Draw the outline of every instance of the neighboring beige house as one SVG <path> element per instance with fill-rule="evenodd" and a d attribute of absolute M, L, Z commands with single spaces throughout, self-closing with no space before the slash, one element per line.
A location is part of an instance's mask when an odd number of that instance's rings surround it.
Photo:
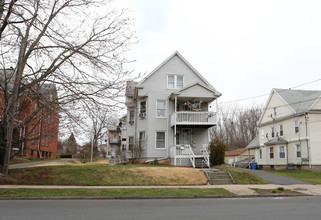
<path fill-rule="evenodd" d="M 255 149 L 255 155 L 256 161 L 260 168 L 281 169 L 289 168 L 290 169 L 300 168 L 304 169 L 321 170 L 321 91 L 300 90 L 282 89 L 273 89 L 266 104 L 265 109 L 259 121 L 258 128 L 258 138 L 259 142 L 257 147 L 253 146 L 250 148 Z"/>
<path fill-rule="evenodd" d="M 172 165 L 191 166 L 195 167 L 197 162 L 205 160 L 209 164 L 208 150 L 209 138 L 208 129 L 217 124 L 216 114 L 210 107 L 211 103 L 221 96 L 210 83 L 205 80 L 197 70 L 192 67 L 184 57 L 179 53 L 175 52 L 140 82 L 128 82 L 126 91 L 127 119 L 127 158 L 133 157 L 135 149 L 139 150 L 139 156 L 141 160 L 166 160 L 170 161 Z"/>
<path fill-rule="evenodd" d="M 251 155 L 249 150 L 245 148 L 240 148 L 235 150 L 227 151 L 225 153 L 225 164 L 230 164 L 230 165 L 236 162 L 249 158 L 254 157 L 254 154 Z"/>

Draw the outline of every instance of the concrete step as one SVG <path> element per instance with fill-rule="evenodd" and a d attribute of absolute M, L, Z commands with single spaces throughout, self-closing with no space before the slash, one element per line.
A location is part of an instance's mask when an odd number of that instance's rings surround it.
<path fill-rule="evenodd" d="M 213 185 L 231 184 L 233 184 L 233 182 L 230 176 L 227 172 L 214 170 L 208 169 L 203 169 L 203 171 L 206 175 L 208 179 L 210 184 Z"/>

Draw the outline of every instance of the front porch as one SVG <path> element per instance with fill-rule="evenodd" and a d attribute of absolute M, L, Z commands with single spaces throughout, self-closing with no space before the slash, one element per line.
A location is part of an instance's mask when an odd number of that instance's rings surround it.
<path fill-rule="evenodd" d="M 208 145 L 205 145 L 201 147 L 192 147 L 189 145 L 176 145 L 171 147 L 171 151 L 170 156 L 171 154 L 171 165 L 178 166 L 186 166 L 199 167 L 198 161 L 199 162 L 204 163 L 206 167 L 210 167 Z"/>

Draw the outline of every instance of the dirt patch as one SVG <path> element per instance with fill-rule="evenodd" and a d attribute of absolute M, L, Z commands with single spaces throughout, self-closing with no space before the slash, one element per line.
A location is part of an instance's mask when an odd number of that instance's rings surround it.
<path fill-rule="evenodd" d="M 207 179 L 204 173 L 200 170 L 195 169 L 191 168 L 173 167 L 138 167 L 134 168 L 131 168 L 134 170 L 138 172 L 139 172 L 147 177 L 157 178 L 161 178 L 170 180 L 174 183 L 178 184 L 191 185 L 202 185 L 207 183 Z"/>

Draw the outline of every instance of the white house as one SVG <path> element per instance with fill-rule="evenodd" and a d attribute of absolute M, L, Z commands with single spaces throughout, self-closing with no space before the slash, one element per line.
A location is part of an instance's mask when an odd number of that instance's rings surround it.
<path fill-rule="evenodd" d="M 211 110 L 209 105 L 221 95 L 212 85 L 204 79 L 198 71 L 194 69 L 180 53 L 175 52 L 148 75 L 140 82 L 128 82 L 126 92 L 126 103 L 128 112 L 127 117 L 128 121 L 127 126 L 127 157 L 131 158 L 135 149 L 139 149 L 139 158 L 145 160 L 152 160 L 156 158 L 159 160 L 170 160 L 172 165 L 196 166 L 197 160 L 205 160 L 209 165 L 207 148 L 209 143 L 208 128 L 216 125 L 216 113 Z"/>
<path fill-rule="evenodd" d="M 299 168 L 306 169 L 321 170 L 321 91 L 298 90 L 284 89 L 273 89 L 269 97 L 262 115 L 259 121 L 258 130 L 258 142 L 257 146 L 249 146 L 256 149 L 255 155 L 256 161 L 261 168 L 280 169 L 288 168 L 292 169 Z"/>

